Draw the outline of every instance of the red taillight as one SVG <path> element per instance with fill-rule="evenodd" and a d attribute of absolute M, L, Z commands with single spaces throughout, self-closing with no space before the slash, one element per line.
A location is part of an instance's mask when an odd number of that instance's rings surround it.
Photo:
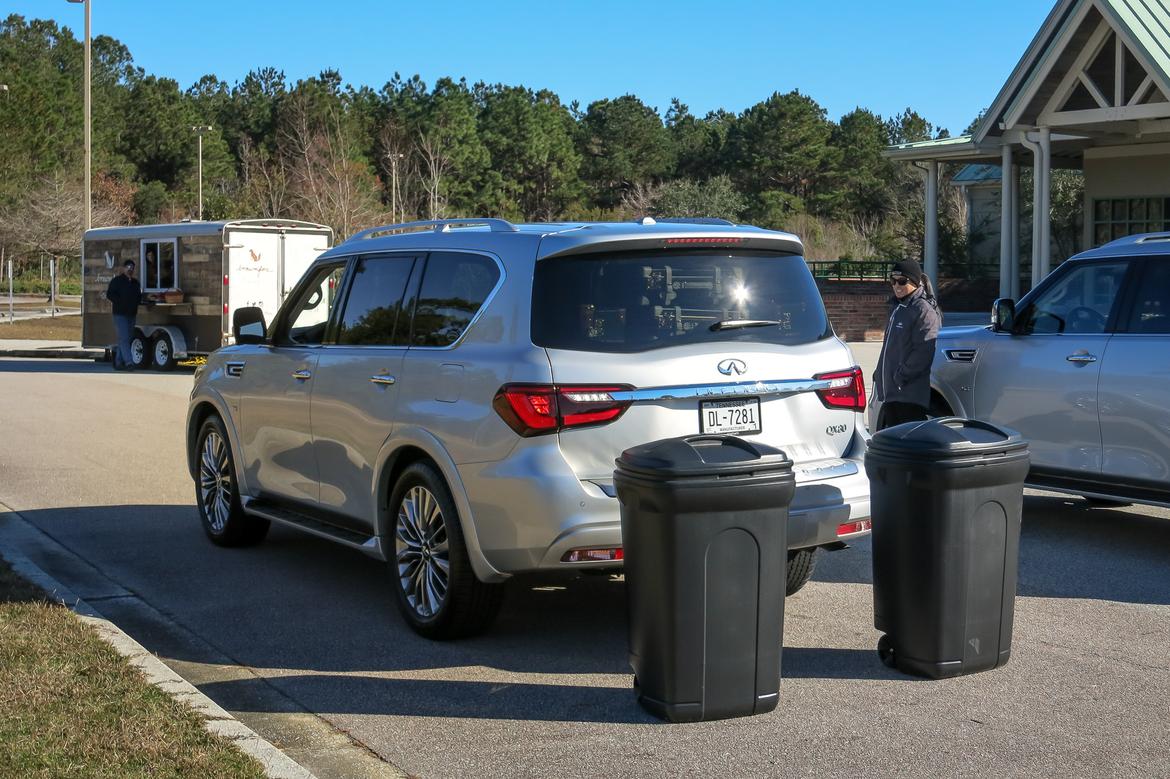
<path fill-rule="evenodd" d="M 229 306 L 226 302 L 223 305 L 223 314 L 226 315 L 229 313 Z"/>
<path fill-rule="evenodd" d="M 631 402 L 614 400 L 610 393 L 628 390 L 628 386 L 603 386 L 581 385 L 569 386 L 510 384 L 500 388 L 493 401 L 493 407 L 503 420 L 519 435 L 526 437 L 555 432 L 568 428 L 607 423 L 620 417 L 629 406 Z"/>
<path fill-rule="evenodd" d="M 229 276 L 225 274 L 223 277 L 223 286 L 226 286 L 225 287 L 229 285 Z"/>
<path fill-rule="evenodd" d="M 575 549 L 565 553 L 560 561 L 567 563 L 623 561 L 624 557 L 623 547 L 599 549 Z"/>
<path fill-rule="evenodd" d="M 665 239 L 665 245 L 723 245 L 734 246 L 742 244 L 744 240 L 743 238 L 727 237 L 689 237 L 685 238 L 671 238 Z"/>
<path fill-rule="evenodd" d="M 866 519 L 862 520 L 840 524 L 837 529 L 836 534 L 839 537 L 852 535 L 872 531 L 872 520 Z"/>
<path fill-rule="evenodd" d="M 850 370 L 818 374 L 812 377 L 817 380 L 828 380 L 832 383 L 828 389 L 817 390 L 817 394 L 827 408 L 851 409 L 861 411 L 866 408 L 866 397 L 863 376 L 860 367 L 855 367 Z"/>

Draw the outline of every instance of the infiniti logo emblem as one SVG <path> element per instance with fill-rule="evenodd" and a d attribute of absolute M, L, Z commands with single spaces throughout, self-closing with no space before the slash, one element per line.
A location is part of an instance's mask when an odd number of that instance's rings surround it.
<path fill-rule="evenodd" d="M 722 361 L 718 364 L 717 368 L 720 373 L 727 376 L 734 374 L 739 375 L 743 375 L 748 370 L 745 362 L 738 359 L 730 358 Z"/>

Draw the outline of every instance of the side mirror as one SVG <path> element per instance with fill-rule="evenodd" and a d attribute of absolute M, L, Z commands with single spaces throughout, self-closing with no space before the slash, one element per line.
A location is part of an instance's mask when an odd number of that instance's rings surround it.
<path fill-rule="evenodd" d="M 266 341 L 267 331 L 264 315 L 262 309 L 258 307 L 243 307 L 236 310 L 233 315 L 233 333 L 236 344 L 258 344 Z"/>
<path fill-rule="evenodd" d="M 1010 332 L 1014 329 L 1015 319 L 1015 301 L 1007 298 L 1002 298 L 994 301 L 992 309 L 991 323 L 993 332 Z"/>

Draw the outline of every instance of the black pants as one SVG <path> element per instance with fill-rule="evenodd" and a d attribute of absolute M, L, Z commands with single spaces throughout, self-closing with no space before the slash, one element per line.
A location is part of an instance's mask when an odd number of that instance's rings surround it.
<path fill-rule="evenodd" d="M 893 401 L 882 403 L 876 429 L 881 430 L 908 422 L 925 421 L 928 417 L 928 409 L 915 403 Z"/>

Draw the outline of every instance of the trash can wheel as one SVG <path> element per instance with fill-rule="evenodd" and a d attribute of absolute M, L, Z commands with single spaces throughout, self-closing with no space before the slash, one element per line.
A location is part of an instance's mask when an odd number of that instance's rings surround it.
<path fill-rule="evenodd" d="M 883 634 L 878 641 L 876 649 L 882 663 L 886 666 L 891 668 L 895 667 L 895 653 L 892 641 L 888 635 Z"/>

